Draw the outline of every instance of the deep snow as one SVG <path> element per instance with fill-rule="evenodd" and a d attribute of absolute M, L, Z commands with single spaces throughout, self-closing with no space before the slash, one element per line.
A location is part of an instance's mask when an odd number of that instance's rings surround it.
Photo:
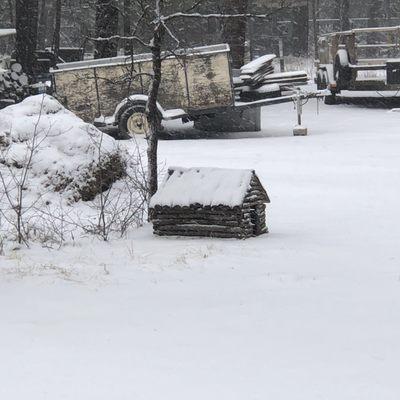
<path fill-rule="evenodd" d="M 161 238 L 153 237 L 149 226 L 131 233 L 128 239 L 107 243 L 87 239 L 56 252 L 40 249 L 9 251 L 0 260 L 0 399 L 56 399 L 231 400 L 267 399 L 282 400 L 398 400 L 400 396 L 398 373 L 400 366 L 400 209 L 399 114 L 377 109 L 364 109 L 351 106 L 321 106 L 318 116 L 314 100 L 305 107 L 305 121 L 311 135 L 307 137 L 292 137 L 295 114 L 291 103 L 267 108 L 263 112 L 264 127 L 261 133 L 227 135 L 213 139 L 204 139 L 189 128 L 179 135 L 181 139 L 160 142 L 160 156 L 165 165 L 230 167 L 255 169 L 271 198 L 268 208 L 270 234 L 247 241 Z"/>

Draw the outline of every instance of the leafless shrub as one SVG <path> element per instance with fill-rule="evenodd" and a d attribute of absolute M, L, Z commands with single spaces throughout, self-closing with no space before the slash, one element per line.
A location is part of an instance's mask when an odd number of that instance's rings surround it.
<path fill-rule="evenodd" d="M 139 226 L 143 223 L 147 209 L 147 176 L 142 156 L 137 146 L 134 154 L 130 156 L 127 162 L 125 176 L 119 181 L 101 193 L 90 203 L 90 207 L 94 212 L 94 216 L 91 220 L 80 223 L 86 233 L 93 234 L 100 237 L 103 241 L 108 241 L 111 234 L 115 233 L 123 237 L 131 226 Z M 100 183 L 104 178 L 107 179 L 107 175 L 100 175 Z"/>
<path fill-rule="evenodd" d="M 43 97 L 39 114 L 34 129 L 32 137 L 24 142 L 25 148 L 23 157 L 19 159 L 15 159 L 9 154 L 10 148 L 9 143 L 5 142 L 6 147 L 0 147 L 0 164 L 4 167 L 0 169 L 0 184 L 3 194 L 2 199 L 9 207 L 1 206 L 0 213 L 5 221 L 12 227 L 12 233 L 18 243 L 28 245 L 29 241 L 30 227 L 27 218 L 28 213 L 40 199 L 38 198 L 27 203 L 26 195 L 28 184 L 30 177 L 30 172 L 33 162 L 34 157 L 38 150 L 42 142 L 46 138 L 46 134 L 40 137 L 41 132 L 39 128 L 39 124 L 42 117 L 43 101 Z"/>

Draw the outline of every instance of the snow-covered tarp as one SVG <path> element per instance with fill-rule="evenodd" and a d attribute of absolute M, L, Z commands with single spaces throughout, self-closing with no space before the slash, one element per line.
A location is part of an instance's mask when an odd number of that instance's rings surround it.
<path fill-rule="evenodd" d="M 204 206 L 214 206 L 223 205 L 231 207 L 240 206 L 243 202 L 249 188 L 254 174 L 254 170 L 244 169 L 199 168 L 191 168 L 173 167 L 169 169 L 166 178 L 155 195 L 151 198 L 150 207 L 163 206 L 188 206 L 196 204 L 200 204 Z"/>
<path fill-rule="evenodd" d="M 99 170 L 107 171 L 108 184 L 122 176 L 124 165 L 116 141 L 112 138 L 104 134 L 92 125 L 86 123 L 65 108 L 53 97 L 46 95 L 38 95 L 27 98 L 23 102 L 0 110 L 0 166 L 4 171 L 11 168 L 20 169 L 27 167 L 35 186 L 61 192 L 66 192 L 69 197 L 77 200 L 95 195 L 88 192 L 89 187 L 93 188 Z"/>

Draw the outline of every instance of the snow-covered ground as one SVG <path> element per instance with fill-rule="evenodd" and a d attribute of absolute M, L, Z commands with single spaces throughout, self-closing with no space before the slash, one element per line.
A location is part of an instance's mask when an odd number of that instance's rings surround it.
<path fill-rule="evenodd" d="M 398 400 L 400 396 L 400 245 L 400 114 L 378 109 L 364 109 L 351 106 L 321 106 L 319 116 L 314 100 L 305 107 L 305 119 L 311 135 L 307 137 L 292 137 L 295 114 L 290 103 L 263 110 L 263 131 L 259 133 L 226 135 L 206 140 L 187 128 L 176 140 L 161 141 L 160 156 L 165 165 L 254 168 L 267 189 L 272 202 L 269 208 L 269 235 L 245 241 L 230 240 L 153 238 L 150 225 L 131 233 L 127 239 L 107 243 L 86 239 L 57 251 L 36 248 L 8 251 L 0 260 L 0 399 L 147 400 L 262 400 Z"/>

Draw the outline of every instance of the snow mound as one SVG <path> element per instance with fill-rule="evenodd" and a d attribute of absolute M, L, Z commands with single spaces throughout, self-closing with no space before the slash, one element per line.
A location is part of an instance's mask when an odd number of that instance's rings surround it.
<path fill-rule="evenodd" d="M 206 206 L 212 206 L 225 205 L 231 207 L 240 206 L 243 202 L 254 174 L 254 170 L 247 170 L 211 168 L 190 168 L 172 167 L 169 170 L 166 178 L 155 195 L 151 198 L 150 207 L 163 206 L 188 206 L 196 204 L 200 204 Z"/>
<path fill-rule="evenodd" d="M 1 152 L 0 167 L 10 169 L 15 168 L 20 170 L 27 167 L 32 178 L 35 178 L 40 186 L 58 192 L 66 192 L 68 197 L 76 201 L 81 199 L 90 201 L 100 191 L 105 189 L 113 182 L 123 176 L 125 168 L 125 161 L 114 139 L 104 134 L 92 125 L 84 122 L 71 112 L 66 109 L 53 97 L 46 95 L 38 95 L 27 98 L 23 102 L 0 110 L 0 148 Z"/>

